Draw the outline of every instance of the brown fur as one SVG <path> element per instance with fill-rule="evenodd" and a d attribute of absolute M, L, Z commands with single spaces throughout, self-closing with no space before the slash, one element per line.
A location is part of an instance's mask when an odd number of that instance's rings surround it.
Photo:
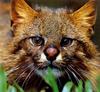
<path fill-rule="evenodd" d="M 47 66 L 47 62 L 45 62 L 39 61 L 40 57 L 44 50 L 46 48 L 51 44 L 55 45 L 59 50 L 63 60 L 59 62 L 54 62 L 55 66 L 62 69 L 66 71 L 63 76 L 60 76 L 62 81 L 61 82 L 62 85 L 66 84 L 63 81 L 63 80 L 67 82 L 67 81 L 72 80 L 76 85 L 79 79 L 84 80 L 89 79 L 93 84 L 96 88 L 96 78 L 100 73 L 100 65 L 99 67 L 100 61 L 99 53 L 96 49 L 96 47 L 91 40 L 91 37 L 93 32 L 92 27 L 95 23 L 96 16 L 95 9 L 95 0 L 90 0 L 82 7 L 76 11 L 70 14 L 63 10 L 62 11 L 49 9 L 44 9 L 38 12 L 34 10 L 33 10 L 26 4 L 24 0 L 12 0 L 11 18 L 13 22 L 13 31 L 14 35 L 9 43 L 6 48 L 2 48 L 0 55 L 0 62 L 4 65 L 5 69 L 8 73 L 9 81 L 11 82 L 15 80 L 20 84 L 25 87 L 27 84 L 27 87 L 30 86 L 34 87 L 39 90 L 44 87 L 45 84 L 41 76 L 40 76 L 34 71 L 35 67 L 38 71 L 38 69 L 42 71 L 43 67 Z M 42 46 L 38 46 L 32 45 L 29 40 L 32 37 L 37 35 L 42 36 L 45 40 L 45 44 Z M 72 39 L 72 44 L 68 46 L 62 47 L 61 48 L 60 42 L 63 37 L 66 37 Z M 38 85 L 39 81 L 41 81 L 40 86 Z M 72 74 L 75 73 L 76 77 Z M 69 77 L 70 74 L 70 79 Z"/>

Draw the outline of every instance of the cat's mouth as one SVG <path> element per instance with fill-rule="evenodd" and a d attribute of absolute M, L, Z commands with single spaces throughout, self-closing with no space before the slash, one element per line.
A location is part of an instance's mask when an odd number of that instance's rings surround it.
<path fill-rule="evenodd" d="M 48 73 L 48 68 L 50 68 L 52 73 L 55 77 L 56 78 L 57 78 L 63 75 L 63 71 L 62 71 L 57 67 L 52 65 L 48 65 L 50 66 L 47 66 L 42 69 L 37 69 L 36 72 L 38 75 L 42 77 L 48 74 L 49 72 Z"/>
<path fill-rule="evenodd" d="M 56 69 L 54 68 L 59 69 L 56 65 L 52 64 L 50 64 L 46 67 L 48 68 L 48 67 L 52 69 Z"/>
<path fill-rule="evenodd" d="M 41 68 L 40 66 L 37 70 L 36 68 L 36 73 L 41 76 L 42 76 L 42 77 L 48 73 L 48 68 L 52 69 L 51 70 L 51 71 L 55 77 L 59 77 L 63 75 L 64 73 L 64 71 L 61 67 L 61 66 L 55 63 L 46 63 L 51 61 L 47 61 L 43 64 L 42 62 Z"/>
<path fill-rule="evenodd" d="M 42 57 L 37 60 L 33 60 L 36 62 L 34 62 L 34 66 L 38 68 L 36 70 L 36 74 L 37 74 L 41 76 L 43 76 L 48 73 L 48 69 L 49 67 L 52 71 L 52 72 L 55 76 L 56 77 L 61 77 L 62 76 L 67 72 L 65 71 L 70 64 L 71 63 L 72 65 L 72 62 L 75 63 L 81 60 L 79 60 L 79 59 L 74 56 L 65 56 L 65 58 L 62 58 L 61 54 L 60 54 L 55 58 L 57 59 L 53 59 L 53 62 L 51 58 L 51 62 L 49 58 L 49 61 L 46 56 L 43 54 L 40 56 Z"/>

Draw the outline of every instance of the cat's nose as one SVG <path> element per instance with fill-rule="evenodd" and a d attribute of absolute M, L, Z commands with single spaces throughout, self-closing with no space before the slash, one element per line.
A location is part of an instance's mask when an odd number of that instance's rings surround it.
<path fill-rule="evenodd" d="M 57 47 L 53 45 L 49 45 L 44 51 L 44 52 L 46 56 L 49 61 L 54 61 L 58 55 L 59 53 L 59 51 Z"/>

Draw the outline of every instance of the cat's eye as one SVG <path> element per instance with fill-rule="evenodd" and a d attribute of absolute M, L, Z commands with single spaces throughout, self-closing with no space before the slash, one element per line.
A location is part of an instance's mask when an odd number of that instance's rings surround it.
<path fill-rule="evenodd" d="M 31 37 L 30 40 L 31 44 L 38 46 L 40 46 L 44 44 L 44 39 L 40 36 L 33 36 L 35 37 Z"/>
<path fill-rule="evenodd" d="M 60 47 L 65 47 L 71 45 L 73 41 L 73 39 L 65 37 L 63 37 L 60 44 L 62 46 Z"/>

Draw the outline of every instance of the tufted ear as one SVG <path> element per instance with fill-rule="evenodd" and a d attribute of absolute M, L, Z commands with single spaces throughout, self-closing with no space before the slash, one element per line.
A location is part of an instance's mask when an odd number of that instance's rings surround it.
<path fill-rule="evenodd" d="M 26 23 L 30 21 L 36 16 L 37 16 L 38 13 L 34 10 L 23 0 L 12 0 L 11 5 L 11 18 L 14 26 L 15 25 L 23 23 Z"/>
<path fill-rule="evenodd" d="M 77 10 L 73 13 L 71 15 L 71 19 L 72 17 L 73 21 L 76 25 L 76 26 L 80 27 L 84 26 L 85 27 L 91 27 L 95 24 L 96 16 L 96 9 L 95 11 L 96 7 L 96 1 L 94 0 L 89 0 L 85 5 L 78 10 Z"/>

